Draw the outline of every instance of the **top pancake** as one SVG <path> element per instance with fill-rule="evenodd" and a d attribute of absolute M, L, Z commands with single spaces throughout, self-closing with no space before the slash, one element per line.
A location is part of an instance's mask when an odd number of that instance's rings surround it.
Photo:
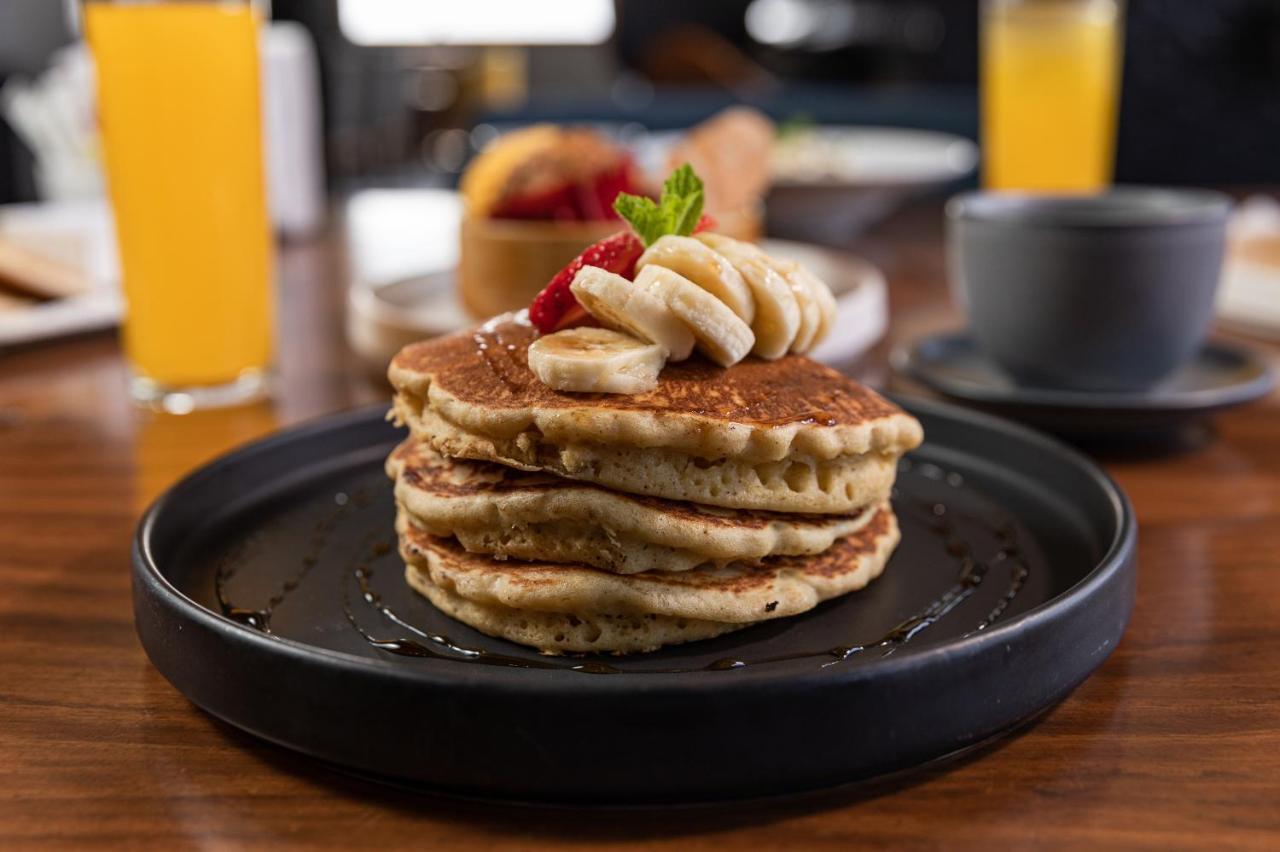
<path fill-rule="evenodd" d="M 897 455 L 918 445 L 923 435 L 919 423 L 873 391 L 831 369 L 798 355 L 769 362 L 750 358 L 726 370 L 698 358 L 666 365 L 654 392 L 632 395 L 566 393 L 551 389 L 536 378 L 527 366 L 527 348 L 537 334 L 527 322 L 508 314 L 494 319 L 477 329 L 408 346 L 393 359 L 388 376 L 396 389 L 470 433 L 505 439 L 536 429 L 545 441 L 562 445 L 575 443 L 669 449 L 705 458 L 740 458 L 751 461 L 777 461 L 799 453 L 820 460 L 867 453 Z"/>

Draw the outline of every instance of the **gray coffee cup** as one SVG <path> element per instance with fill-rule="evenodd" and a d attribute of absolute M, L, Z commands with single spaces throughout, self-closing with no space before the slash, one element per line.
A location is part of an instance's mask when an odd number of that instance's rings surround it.
<path fill-rule="evenodd" d="M 1230 198 L 1212 191 L 1125 187 L 1094 196 L 1045 196 L 977 192 L 959 196 L 948 202 L 948 252 L 953 295 L 968 314 L 972 332 L 981 347 L 1019 383 L 1034 386 L 1097 391 L 1132 391 L 1150 388 L 1193 356 L 1207 335 L 1222 264 Z"/>

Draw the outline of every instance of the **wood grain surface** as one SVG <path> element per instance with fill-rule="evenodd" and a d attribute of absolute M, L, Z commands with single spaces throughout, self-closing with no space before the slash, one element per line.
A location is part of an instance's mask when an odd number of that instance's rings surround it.
<path fill-rule="evenodd" d="M 1280 398 L 1221 415 L 1209 443 L 1178 456 L 1106 462 L 1135 503 L 1140 522 L 1140 578 L 1134 620 L 1113 657 L 1068 699 L 1024 730 L 948 767 L 871 786 L 774 803 L 641 812 L 532 809 L 466 803 L 396 792 L 351 778 L 240 733 L 195 709 L 152 670 L 132 632 L 129 545 L 136 517 L 149 500 L 181 474 L 230 447 L 304 418 L 382 398 L 387 389 L 361 369 L 342 341 L 345 248 L 337 229 L 319 240 L 281 250 L 281 392 L 274 404 L 180 417 L 138 411 L 125 399 L 125 369 L 112 336 L 98 336 L 0 355 L 0 847 L 116 845 L 130 848 L 403 847 L 482 849 L 607 846 L 653 849 L 912 847 L 1280 847 Z M 883 268 L 891 285 L 892 343 L 958 323 L 944 294 L 940 207 L 927 202 L 893 218 L 850 245 Z M 857 374 L 877 384 L 886 380 L 887 342 L 857 367 Z"/>

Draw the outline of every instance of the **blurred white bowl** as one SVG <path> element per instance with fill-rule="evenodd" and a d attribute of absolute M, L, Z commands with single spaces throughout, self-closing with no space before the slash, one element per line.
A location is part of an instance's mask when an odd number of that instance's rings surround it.
<path fill-rule="evenodd" d="M 768 233 L 828 242 L 842 242 L 916 196 L 969 176 L 978 164 L 978 146 L 968 139 L 940 132 L 884 127 L 821 126 L 784 133 L 774 149 L 772 189 L 767 199 Z"/>

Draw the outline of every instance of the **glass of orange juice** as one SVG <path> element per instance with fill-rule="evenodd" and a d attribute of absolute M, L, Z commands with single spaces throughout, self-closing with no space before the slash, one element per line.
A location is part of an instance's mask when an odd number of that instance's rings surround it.
<path fill-rule="evenodd" d="M 266 203 L 260 105 L 258 35 L 261 13 L 253 3 L 216 0 L 157 0 L 153 2 L 85 1 L 83 24 L 97 70 L 99 123 L 123 276 L 126 310 L 122 342 L 133 371 L 132 393 L 139 401 L 174 412 L 247 401 L 265 394 L 272 352 L 273 303 L 272 240 Z"/>
<path fill-rule="evenodd" d="M 1109 186 L 1112 176 L 1122 53 L 1122 8 L 1120 0 L 983 0 L 981 11 L 981 123 L 984 185 L 988 188 L 1054 192 L 1094 192 Z"/>

